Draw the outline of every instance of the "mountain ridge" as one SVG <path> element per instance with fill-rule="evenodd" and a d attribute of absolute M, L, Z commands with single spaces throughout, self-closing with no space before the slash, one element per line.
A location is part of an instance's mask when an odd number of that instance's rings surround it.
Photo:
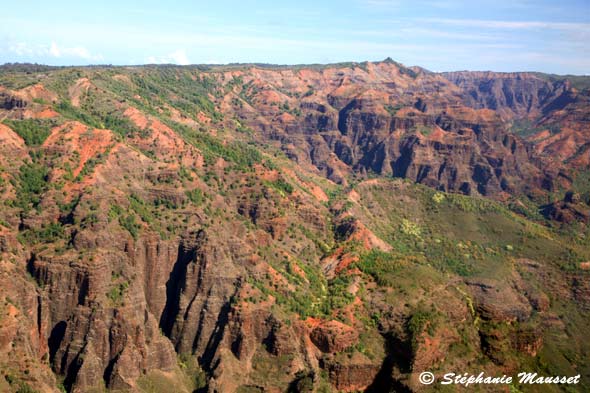
<path fill-rule="evenodd" d="M 312 63 L 290 64 L 279 64 L 259 62 L 249 62 L 243 63 L 239 62 L 221 63 L 217 64 L 211 63 L 177 64 L 172 63 L 164 64 L 119 64 L 115 65 L 111 64 L 71 65 L 50 65 L 37 63 L 17 62 L 12 63 L 10 62 L 0 64 L 0 69 L 7 71 L 22 71 L 28 67 L 36 67 L 39 69 L 88 68 L 108 68 L 159 67 L 198 68 L 217 67 L 221 68 L 226 67 L 256 67 L 296 68 L 307 67 L 307 68 L 318 67 L 358 66 L 364 64 L 371 63 L 375 64 L 384 63 L 391 63 L 398 64 L 404 67 L 420 69 L 426 72 L 438 74 L 453 73 L 463 73 L 467 72 L 482 73 L 509 74 L 537 74 L 552 79 L 582 78 L 580 79 L 590 78 L 590 75 L 584 74 L 559 74 L 549 73 L 531 70 L 509 71 L 479 70 L 468 70 L 468 69 L 448 71 L 432 71 L 417 65 L 408 66 L 389 57 L 383 60 L 346 61 L 330 63 Z"/>

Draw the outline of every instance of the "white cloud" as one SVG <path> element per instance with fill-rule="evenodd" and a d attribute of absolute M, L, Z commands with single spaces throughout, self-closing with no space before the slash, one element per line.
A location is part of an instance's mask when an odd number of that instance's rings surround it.
<path fill-rule="evenodd" d="M 92 55 L 86 48 L 82 47 L 60 47 L 54 42 L 52 42 L 49 51 L 49 55 L 57 58 L 64 57 L 72 57 L 95 61 L 98 60 L 102 60 L 102 56 L 98 55 Z"/>
<path fill-rule="evenodd" d="M 49 50 L 49 54 L 54 57 L 61 57 L 61 53 L 60 50 L 55 43 L 56 42 L 52 42 Z"/>
<path fill-rule="evenodd" d="M 372 6 L 382 7 L 383 6 L 397 6 L 398 4 L 398 2 L 396 1 L 382 0 L 366 0 L 365 3 L 366 4 Z"/>
<path fill-rule="evenodd" d="M 18 42 L 9 44 L 8 51 L 17 55 L 18 56 L 36 56 L 34 57 L 47 56 L 57 58 L 67 57 L 68 58 L 78 58 L 90 61 L 99 61 L 104 58 L 100 55 L 93 55 L 85 47 L 66 47 L 60 46 L 54 42 L 49 45 L 33 45 L 23 42 Z"/>
<path fill-rule="evenodd" d="M 27 56 L 34 55 L 38 53 L 39 52 L 25 43 L 21 42 L 17 42 L 19 43 L 13 43 L 9 45 L 8 50 L 8 51 L 13 53 L 19 56 Z"/>
<path fill-rule="evenodd" d="M 573 31 L 586 31 L 590 30 L 590 24 L 584 23 L 555 22 L 535 21 L 511 21 L 491 20 L 469 19 L 455 19 L 433 18 L 427 18 L 423 20 L 435 23 L 463 27 L 473 27 L 497 29 L 547 29 Z"/>
<path fill-rule="evenodd" d="M 180 49 L 163 56 L 149 56 L 147 59 L 147 63 L 154 64 L 171 64 L 186 65 L 191 64 L 186 53 L 184 49 Z"/>

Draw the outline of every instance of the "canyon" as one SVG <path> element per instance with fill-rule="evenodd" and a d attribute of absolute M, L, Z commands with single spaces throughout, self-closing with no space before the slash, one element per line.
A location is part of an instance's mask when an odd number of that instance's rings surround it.
<path fill-rule="evenodd" d="M 590 312 L 590 78 L 526 73 L 468 72 L 437 73 L 387 60 L 375 62 L 301 66 L 250 64 L 220 66 L 50 67 L 31 65 L 0 65 L 0 390 L 12 392 L 227 392 L 434 391 L 417 380 L 421 371 L 508 374 L 524 369 L 550 375 L 581 375 L 581 389 L 590 388 L 590 345 L 586 338 Z M 561 391 L 557 384 L 546 391 Z"/>

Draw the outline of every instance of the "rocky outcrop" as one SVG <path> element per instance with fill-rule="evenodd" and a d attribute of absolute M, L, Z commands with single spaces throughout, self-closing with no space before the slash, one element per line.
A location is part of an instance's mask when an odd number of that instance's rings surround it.
<path fill-rule="evenodd" d="M 583 202 L 581 196 L 577 193 L 571 191 L 566 193 L 563 200 L 559 201 L 555 201 L 550 204 L 543 206 L 541 211 L 546 217 L 556 221 L 568 224 L 576 222 L 582 222 L 586 223 L 590 222 L 590 206 Z"/>
<path fill-rule="evenodd" d="M 531 311 L 531 306 L 525 296 L 518 292 L 511 286 L 489 279 L 482 279 L 480 280 L 469 280 L 466 282 L 473 297 L 474 304 L 479 315 L 483 318 L 488 320 L 505 321 L 524 321 L 529 318 Z"/>
<path fill-rule="evenodd" d="M 27 102 L 21 97 L 14 96 L 9 94 L 5 92 L 0 92 L 0 109 L 10 110 L 15 109 L 22 109 L 27 106 Z"/>
<path fill-rule="evenodd" d="M 96 255 L 88 261 L 70 262 L 67 258 L 59 259 L 55 258 L 47 259 L 41 256 L 33 256 L 29 264 L 30 272 L 42 286 L 48 302 L 49 340 L 50 359 L 55 371 L 66 376 L 65 385 L 77 392 L 101 385 L 103 380 L 108 387 L 120 389 L 134 388 L 137 377 L 153 369 L 170 370 L 176 368 L 176 357 L 171 344 L 161 336 L 157 320 L 150 311 L 141 281 L 128 274 L 126 265 L 120 265 L 122 258 L 134 257 L 120 253 L 112 252 Z"/>
<path fill-rule="evenodd" d="M 47 332 L 50 322 L 48 318 L 48 305 L 40 292 L 32 281 L 26 279 L 25 265 L 23 259 L 10 261 L 6 257 L 6 253 L 0 252 L 0 366 L 4 371 L 0 375 L 0 391 L 14 391 L 20 388 L 23 392 L 27 388 L 45 392 L 57 393 L 56 379 L 47 363 L 50 355 Z"/>
<path fill-rule="evenodd" d="M 547 112 L 560 109 L 572 100 L 569 96 L 570 86 L 569 82 L 565 81 L 552 82 L 535 74 L 525 73 L 472 72 L 471 72 L 450 72 L 441 74 L 467 92 L 464 99 L 465 104 L 474 108 L 487 108 L 498 112 L 506 118 L 517 117 L 536 117 Z"/>
<path fill-rule="evenodd" d="M 358 339 L 358 332 L 351 327 L 337 321 L 330 321 L 317 326 L 311 333 L 311 341 L 323 352 L 330 353 L 334 353 L 342 351 L 356 343 Z"/>
<path fill-rule="evenodd" d="M 512 348 L 521 353 L 524 353 L 532 357 L 536 356 L 542 347 L 543 343 L 543 338 L 541 329 L 520 329 L 511 335 Z"/>
<path fill-rule="evenodd" d="M 231 308 L 231 300 L 239 288 L 240 277 L 240 268 L 232 263 L 232 256 L 239 257 L 241 253 L 239 243 L 230 243 L 223 246 L 210 241 L 205 231 L 200 231 L 183 240 L 179 247 L 179 256 L 170 273 L 166 286 L 166 304 L 160 321 L 163 331 L 171 340 L 179 353 L 198 353 L 202 358 L 204 363 L 209 365 L 224 334 Z"/>
<path fill-rule="evenodd" d="M 222 246 L 211 240 L 204 230 L 185 234 L 178 243 L 161 241 L 156 238 L 142 238 L 135 242 L 114 242 L 111 246 L 119 244 L 120 250 L 96 255 L 88 261 L 70 262 L 67 257 L 61 259 L 33 256 L 29 264 L 30 272 L 42 286 L 47 297 L 48 306 L 50 358 L 56 372 L 66 375 L 66 385 L 77 391 L 99 385 L 104 380 L 108 388 L 121 389 L 133 388 L 138 377 L 152 370 L 173 370 L 176 366 L 175 348 L 178 353 L 198 354 L 203 365 L 211 367 L 229 320 L 232 298 L 239 288 L 239 269 L 232 262 L 230 255 L 239 256 L 239 245 L 229 243 Z M 87 247 L 92 243 L 78 239 L 77 245 Z M 160 329 L 167 337 L 160 335 Z"/>
<path fill-rule="evenodd" d="M 500 85 L 490 91 L 506 91 L 499 103 L 490 104 L 488 98 L 473 102 L 466 98 L 471 96 L 459 77 L 446 79 L 423 71 L 404 74 L 400 65 L 385 62 L 367 65 L 366 70 L 342 69 L 335 73 L 320 73 L 292 74 L 286 81 L 276 81 L 271 74 L 253 69 L 242 77 L 251 79 L 242 92 L 258 110 L 244 110 L 245 106 L 225 108 L 230 113 L 235 110 L 252 127 L 272 139 L 279 140 L 284 151 L 301 165 L 311 164 L 334 182 L 345 183 L 346 173 L 355 172 L 361 174 L 374 173 L 406 178 L 441 190 L 504 199 L 511 194 L 532 194 L 554 190 L 559 185 L 569 181 L 565 170 L 546 158 L 538 156 L 531 144 L 510 133 L 503 117 L 498 115 L 502 106 L 515 104 L 512 118 L 540 100 L 544 102 L 550 100 L 549 95 L 570 91 L 567 84 L 542 94 L 542 98 L 522 97 L 520 93 L 507 91 L 500 83 L 512 84 L 512 78 L 522 78 L 521 82 L 513 84 L 516 91 L 543 90 L 548 83 L 533 76 L 487 77 Z M 271 105 L 261 97 L 269 94 L 268 90 L 253 90 L 250 86 L 254 83 L 273 89 L 267 83 L 277 83 L 276 90 L 296 92 L 313 75 L 318 88 L 302 99 L 272 97 L 278 101 Z M 284 105 L 298 110 L 297 116 L 290 116 L 288 123 L 282 122 Z M 442 93 L 433 98 L 426 92 L 433 89 Z M 477 78 L 469 73 L 468 78 Z"/>
<path fill-rule="evenodd" d="M 570 275 L 570 282 L 572 294 L 573 297 L 583 310 L 590 310 L 590 284 L 587 274 L 582 273 L 580 274 L 574 274 Z"/>
<path fill-rule="evenodd" d="M 366 389 L 375 379 L 379 371 L 380 366 L 362 359 L 357 362 L 353 362 L 345 365 L 341 364 L 336 364 L 328 366 L 330 382 L 339 391 L 356 391 Z"/>
<path fill-rule="evenodd" d="M 587 145 L 590 141 L 590 135 L 587 131 L 590 124 L 590 96 L 587 89 L 577 88 L 567 78 L 529 73 L 462 72 L 452 72 L 441 74 L 464 90 L 463 104 L 473 108 L 487 108 L 496 111 L 505 120 L 514 125 L 513 129 L 526 135 L 528 140 L 532 142 L 537 153 L 547 155 L 565 162 L 570 166 L 584 168 L 588 166 L 588 150 Z"/>

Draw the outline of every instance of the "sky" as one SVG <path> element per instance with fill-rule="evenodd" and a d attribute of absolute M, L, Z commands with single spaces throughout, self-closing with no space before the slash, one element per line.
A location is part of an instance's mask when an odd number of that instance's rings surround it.
<path fill-rule="evenodd" d="M 99 64 L 127 65 L 155 63 L 190 64 L 262 63 L 293 64 L 375 61 L 389 57 L 408 66 L 418 65 L 433 71 L 476 70 L 511 71 L 537 71 L 561 74 L 590 74 L 590 0 L 411 0 L 313 0 L 285 1 L 278 0 L 242 1 L 211 0 L 207 1 L 126 1 L 122 0 L 82 1 L 54 0 L 50 2 L 30 0 L 0 7 L 0 62 L 27 62 L 54 65 L 76 65 Z"/>

